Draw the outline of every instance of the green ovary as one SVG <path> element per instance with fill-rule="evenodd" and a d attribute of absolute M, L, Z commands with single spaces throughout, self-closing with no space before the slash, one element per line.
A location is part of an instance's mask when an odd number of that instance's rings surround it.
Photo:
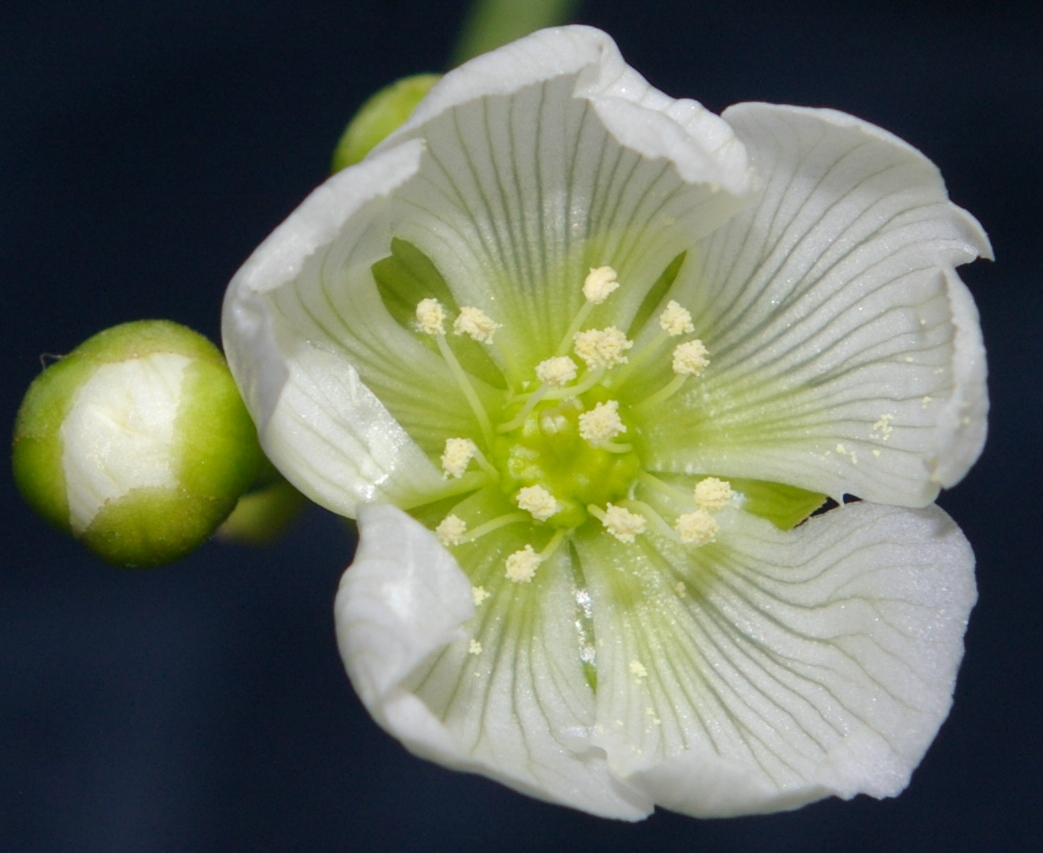
<path fill-rule="evenodd" d="M 618 452 L 593 445 L 580 436 L 578 417 L 595 404 L 584 396 L 538 404 L 518 429 L 496 437 L 493 447 L 493 463 L 501 473 L 500 487 L 512 502 L 520 489 L 530 486 L 541 486 L 552 494 L 562 508 L 546 521 L 552 526 L 569 529 L 579 526 L 589 518 L 586 508 L 590 503 L 600 507 L 626 497 L 640 469 L 640 460 L 633 450 Z M 628 438 L 626 432 L 617 439 L 622 442 Z"/>

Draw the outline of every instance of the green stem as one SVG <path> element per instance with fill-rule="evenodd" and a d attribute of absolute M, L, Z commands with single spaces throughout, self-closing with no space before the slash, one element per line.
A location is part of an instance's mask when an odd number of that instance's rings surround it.
<path fill-rule="evenodd" d="M 478 55 L 494 49 L 542 28 L 564 24 L 571 19 L 579 5 L 579 0 L 475 0 L 471 7 L 452 55 L 450 66 L 455 66 Z"/>

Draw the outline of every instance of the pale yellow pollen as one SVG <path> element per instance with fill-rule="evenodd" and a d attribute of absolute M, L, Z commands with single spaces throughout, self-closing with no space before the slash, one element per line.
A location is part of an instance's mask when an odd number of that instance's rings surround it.
<path fill-rule="evenodd" d="M 443 519 L 435 529 L 436 536 L 442 545 L 446 547 L 459 545 L 463 543 L 467 532 L 467 526 L 465 522 L 454 514 L 450 514 Z"/>
<path fill-rule="evenodd" d="M 431 298 L 425 298 L 418 303 L 416 310 L 416 321 L 417 327 L 421 332 L 431 335 L 443 335 L 445 331 L 444 326 L 446 315 L 445 309 L 437 299 Z"/>
<path fill-rule="evenodd" d="M 675 529 L 685 544 L 701 546 L 713 541 L 719 529 L 719 524 L 710 513 L 702 509 L 698 509 L 692 512 L 679 516 L 675 524 Z"/>
<path fill-rule="evenodd" d="M 605 516 L 602 522 L 606 530 L 619 541 L 626 543 L 634 543 L 635 536 L 645 532 L 647 525 L 647 521 L 644 517 L 625 508 L 608 503 L 605 512 Z"/>
<path fill-rule="evenodd" d="M 566 356 L 548 358 L 537 365 L 535 370 L 537 377 L 541 382 L 554 387 L 562 387 L 575 379 L 577 375 L 577 367 L 574 361 Z"/>
<path fill-rule="evenodd" d="M 712 477 L 707 477 L 696 484 L 694 491 L 694 498 L 699 508 L 711 512 L 715 512 L 721 510 L 733 500 L 735 494 L 729 482 Z"/>
<path fill-rule="evenodd" d="M 469 642 L 468 650 L 469 654 L 476 655 L 481 654 L 482 650 L 482 644 L 478 641 L 472 638 Z"/>
<path fill-rule="evenodd" d="M 444 452 L 440 458 L 445 477 L 460 478 L 477 451 L 477 447 L 471 439 L 463 438 L 450 438 L 446 440 Z"/>
<path fill-rule="evenodd" d="M 678 345 L 674 350 L 672 365 L 674 373 L 682 375 L 700 375 L 709 364 L 708 351 L 702 341 L 695 339 Z"/>
<path fill-rule="evenodd" d="M 531 546 L 527 544 L 524 548 L 511 554 L 506 560 L 506 578 L 517 583 L 529 583 L 534 576 L 541 559 Z"/>
<path fill-rule="evenodd" d="M 546 521 L 560 510 L 560 504 L 549 491 L 543 487 L 538 485 L 521 488 L 517 496 L 517 504 L 523 510 L 529 512 L 537 521 Z"/>
<path fill-rule="evenodd" d="M 648 673 L 646 667 L 639 661 L 635 659 L 629 663 L 629 669 L 631 673 L 639 681 L 647 677 Z"/>
<path fill-rule="evenodd" d="M 695 329 L 690 312 L 675 301 L 671 300 L 659 318 L 660 328 L 670 336 L 674 337 L 684 334 L 691 334 Z"/>
<path fill-rule="evenodd" d="M 472 586 L 472 596 L 475 606 L 479 606 L 492 595 L 483 587 L 481 586 Z"/>
<path fill-rule="evenodd" d="M 616 270 L 610 266 L 604 266 L 590 269 L 583 286 L 583 293 L 588 302 L 595 304 L 602 304 L 611 293 L 619 287 Z"/>
<path fill-rule="evenodd" d="M 494 334 L 501 326 L 478 308 L 468 306 L 460 308 L 460 313 L 456 318 L 453 325 L 454 334 L 462 335 L 466 334 L 474 340 L 481 343 L 491 343 Z"/>
<path fill-rule="evenodd" d="M 888 441 L 894 429 L 892 423 L 894 419 L 894 415 L 889 413 L 884 413 L 879 418 L 871 427 L 871 438 L 878 438 L 883 441 Z"/>
<path fill-rule="evenodd" d="M 609 327 L 601 330 L 588 330 L 579 332 L 575 335 L 574 343 L 576 354 L 592 369 L 607 368 L 629 361 L 625 353 L 633 346 L 633 342 L 627 339 L 624 333 L 615 327 Z"/>
<path fill-rule="evenodd" d="M 609 441 L 627 430 L 618 413 L 618 401 L 611 400 L 604 403 L 597 403 L 594 409 L 583 413 L 578 417 L 579 432 L 581 437 L 589 442 L 598 442 Z"/>

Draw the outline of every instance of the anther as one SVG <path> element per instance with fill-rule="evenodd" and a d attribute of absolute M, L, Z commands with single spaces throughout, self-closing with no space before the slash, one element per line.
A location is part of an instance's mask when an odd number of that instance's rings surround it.
<path fill-rule="evenodd" d="M 477 452 L 477 447 L 471 439 L 463 438 L 450 438 L 446 440 L 444 452 L 440 458 L 445 477 L 461 478 L 468 465 Z"/>
<path fill-rule="evenodd" d="M 709 364 L 709 353 L 702 341 L 695 339 L 678 345 L 674 350 L 672 364 L 673 371 L 679 375 L 700 375 Z"/>
<path fill-rule="evenodd" d="M 583 293 L 588 303 L 599 304 L 604 302 L 610 294 L 619 287 L 616 270 L 610 266 L 604 266 L 590 269 L 583 286 Z"/>
<path fill-rule="evenodd" d="M 445 331 L 444 324 L 447 316 L 445 309 L 437 299 L 431 298 L 426 298 L 417 303 L 416 314 L 416 321 L 417 327 L 421 332 L 431 335 L 444 335 Z"/>
<path fill-rule="evenodd" d="M 577 369 L 575 362 L 567 356 L 549 358 L 539 363 L 535 370 L 537 378 L 542 382 L 552 387 L 561 387 L 576 379 Z"/>
<path fill-rule="evenodd" d="M 710 513 L 703 509 L 698 509 L 692 512 L 677 517 L 674 527 L 684 543 L 698 547 L 714 541 L 719 529 L 719 524 Z"/>
<path fill-rule="evenodd" d="M 618 413 L 619 402 L 611 400 L 604 403 L 597 403 L 595 408 L 579 415 L 578 421 L 579 433 L 582 438 L 591 443 L 598 443 L 610 441 L 617 436 L 627 430 Z"/>
<path fill-rule="evenodd" d="M 713 477 L 707 477 L 697 483 L 694 489 L 694 499 L 699 508 L 711 512 L 719 511 L 731 503 L 735 494 L 729 482 Z"/>
<path fill-rule="evenodd" d="M 520 489 L 516 498 L 519 508 L 529 513 L 538 521 L 546 521 L 560 511 L 561 507 L 559 503 L 549 491 L 538 484 Z"/>
<path fill-rule="evenodd" d="M 444 518 L 442 522 L 435 528 L 435 534 L 441 544 L 446 547 L 460 545 L 465 541 L 467 533 L 467 526 L 465 522 L 454 514 L 450 514 Z"/>
<path fill-rule="evenodd" d="M 528 543 L 524 548 L 509 555 L 506 560 L 506 568 L 505 575 L 507 579 L 517 583 L 527 583 L 531 581 L 540 563 L 540 557 Z"/>
<path fill-rule="evenodd" d="M 601 521 L 607 532 L 621 542 L 626 543 L 633 543 L 636 536 L 644 533 L 647 528 L 647 521 L 644 516 L 630 511 L 623 507 L 608 503 L 604 512 L 595 506 L 588 506 L 588 511 Z"/>
<path fill-rule="evenodd" d="M 600 330 L 588 330 L 575 333 L 574 346 L 576 353 L 587 365 L 589 369 L 607 368 L 624 363 L 628 360 L 625 354 L 633 345 L 632 341 L 628 340 L 623 332 L 613 326 Z"/>
<path fill-rule="evenodd" d="M 456 335 L 467 335 L 477 342 L 484 343 L 491 343 L 494 334 L 501 326 L 478 308 L 469 306 L 460 308 L 460 313 L 454 321 L 453 330 Z"/>
<path fill-rule="evenodd" d="M 690 312 L 675 301 L 671 300 L 659 318 L 659 326 L 667 335 L 674 337 L 684 334 L 692 334 L 695 329 Z"/>

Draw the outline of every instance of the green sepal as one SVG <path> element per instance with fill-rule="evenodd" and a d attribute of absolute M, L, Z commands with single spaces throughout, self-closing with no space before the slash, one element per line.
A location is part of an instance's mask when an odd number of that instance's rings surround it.
<path fill-rule="evenodd" d="M 360 162 L 378 144 L 406 121 L 416 106 L 440 78 L 438 74 L 420 74 L 401 79 L 378 91 L 364 103 L 349 123 L 335 148 L 331 169 L 333 173 Z"/>
<path fill-rule="evenodd" d="M 826 495 L 809 491 L 792 486 L 764 481 L 741 479 L 729 479 L 732 488 L 745 496 L 744 510 L 754 515 L 764 518 L 781 530 L 789 530 L 805 520 L 828 500 Z"/>
<path fill-rule="evenodd" d="M 453 315 L 459 314 L 460 308 L 444 278 L 429 257 L 414 245 L 402 239 L 392 238 L 391 243 L 391 255 L 373 264 L 371 270 L 383 303 L 395 321 L 407 329 L 413 330 L 417 305 L 422 300 L 428 298 L 438 299 Z M 506 383 L 501 372 L 481 345 L 468 337 L 449 334 L 447 339 L 458 359 L 466 371 L 495 387 L 505 389 Z M 436 345 L 429 335 L 420 335 L 419 340 L 437 352 Z"/>

